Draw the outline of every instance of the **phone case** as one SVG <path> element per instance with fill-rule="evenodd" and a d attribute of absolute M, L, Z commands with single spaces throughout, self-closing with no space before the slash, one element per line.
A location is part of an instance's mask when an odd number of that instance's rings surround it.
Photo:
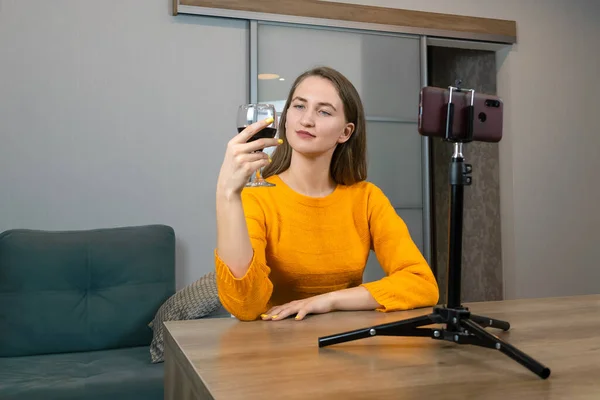
<path fill-rule="evenodd" d="M 449 95 L 449 89 L 428 86 L 421 89 L 419 106 L 418 129 L 420 135 L 445 138 L 446 133 L 446 118 Z M 503 119 L 503 102 L 499 97 L 491 95 L 475 92 L 474 109 L 473 141 L 490 142 L 498 142 L 502 139 Z M 467 108 L 470 104 L 471 96 L 471 91 L 458 92 L 453 89 L 452 100 L 454 105 L 453 138 L 462 139 L 466 138 L 467 118 Z"/>

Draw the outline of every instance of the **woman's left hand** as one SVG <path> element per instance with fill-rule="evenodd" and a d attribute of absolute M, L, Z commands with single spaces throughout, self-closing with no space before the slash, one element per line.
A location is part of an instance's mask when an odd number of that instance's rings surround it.
<path fill-rule="evenodd" d="M 296 314 L 295 320 L 302 320 L 308 314 L 320 314 L 334 311 L 334 293 L 332 292 L 305 299 L 295 301 L 271 308 L 267 313 L 261 315 L 261 320 L 283 320 L 291 315 Z"/>

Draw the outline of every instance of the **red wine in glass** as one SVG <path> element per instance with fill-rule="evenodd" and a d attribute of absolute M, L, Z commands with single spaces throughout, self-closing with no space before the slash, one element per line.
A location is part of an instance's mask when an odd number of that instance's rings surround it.
<path fill-rule="evenodd" d="M 266 127 L 262 129 L 250 138 L 247 142 L 251 142 L 263 138 L 275 138 L 277 131 L 277 117 L 274 105 L 270 104 L 244 104 L 239 107 L 237 118 L 238 133 L 242 132 L 247 126 L 259 121 L 264 120 L 270 117 L 273 118 L 273 122 Z M 275 185 L 264 180 L 259 168 L 251 177 L 245 187 L 266 187 L 275 186 Z"/>
<path fill-rule="evenodd" d="M 249 142 L 264 138 L 273 138 L 276 136 L 277 130 L 276 128 L 266 127 L 251 137 L 248 141 Z M 240 133 L 247 127 L 238 127 L 238 133 Z"/>

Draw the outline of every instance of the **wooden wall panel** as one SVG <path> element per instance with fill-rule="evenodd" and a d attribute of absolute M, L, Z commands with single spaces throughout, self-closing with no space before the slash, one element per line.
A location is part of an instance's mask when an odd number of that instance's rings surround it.
<path fill-rule="evenodd" d="M 516 21 L 465 16 L 361 5 L 321 1 L 317 0 L 263 0 L 259 1 L 237 0 L 173 0 L 173 11 L 176 16 L 179 12 L 203 14 L 208 10 L 221 10 L 226 17 L 228 12 L 241 12 L 256 13 L 267 17 L 271 20 L 277 20 L 277 16 L 312 18 L 323 20 L 380 25 L 382 31 L 387 27 L 392 29 L 396 32 L 404 30 L 408 33 L 421 34 L 440 37 L 449 37 L 490 41 L 505 43 L 516 43 Z"/>

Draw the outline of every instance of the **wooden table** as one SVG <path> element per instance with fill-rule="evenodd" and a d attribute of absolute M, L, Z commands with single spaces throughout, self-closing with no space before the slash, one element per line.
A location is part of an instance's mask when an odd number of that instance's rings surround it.
<path fill-rule="evenodd" d="M 549 299 L 520 300 L 466 304 L 473 313 L 509 321 L 512 328 L 507 332 L 487 329 L 549 367 L 553 373 L 545 381 L 497 350 L 426 338 L 377 336 L 322 348 L 318 348 L 318 337 L 428 314 L 432 309 L 424 309 L 393 313 L 365 312 L 340 312 L 311 316 L 303 321 L 296 320 L 241 322 L 233 318 L 172 322 L 166 322 L 165 343 L 165 399 L 311 399 L 437 399 L 600 399 L 600 295 Z"/>

